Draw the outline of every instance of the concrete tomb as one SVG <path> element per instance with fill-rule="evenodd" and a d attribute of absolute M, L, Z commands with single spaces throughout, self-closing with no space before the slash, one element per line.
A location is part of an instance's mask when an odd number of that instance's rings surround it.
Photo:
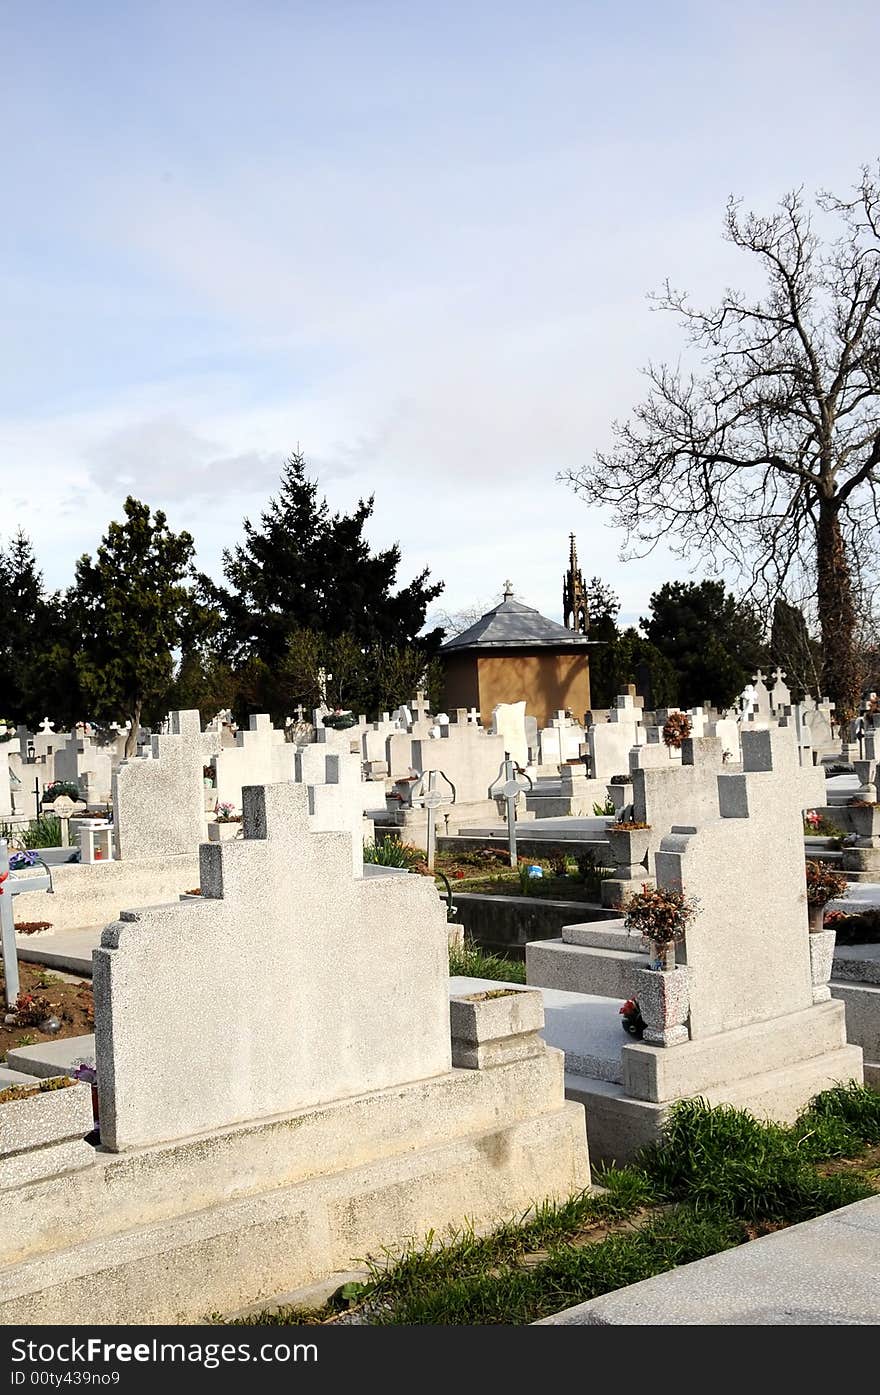
<path fill-rule="evenodd" d="M 227 1312 L 348 1268 L 353 1259 L 468 1220 L 484 1227 L 545 1198 L 563 1198 L 589 1185 L 583 1109 L 563 1099 L 562 1055 L 540 1039 L 541 995 L 518 988 L 490 997 L 457 984 L 451 1019 L 445 914 L 429 879 L 393 873 L 363 877 L 350 832 L 317 827 L 314 793 L 306 784 L 286 783 L 243 789 L 244 839 L 201 846 L 201 898 L 125 913 L 105 930 L 95 957 L 96 1045 L 102 1150 L 80 1145 L 54 1169 L 45 1144 L 78 1139 L 88 1122 L 76 1096 L 69 1112 L 32 1136 L 41 1154 L 35 1175 L 27 1139 L 19 1151 L 12 1185 L 0 1191 L 0 1321 L 13 1324 L 198 1321 L 214 1310 Z"/>

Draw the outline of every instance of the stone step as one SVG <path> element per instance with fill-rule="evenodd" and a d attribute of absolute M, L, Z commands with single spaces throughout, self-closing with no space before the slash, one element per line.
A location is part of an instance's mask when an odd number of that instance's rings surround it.
<path fill-rule="evenodd" d="M 13 1086 L 22 1085 L 33 1086 L 35 1082 L 33 1074 L 27 1074 L 4 1066 L 0 1066 L 0 1089 L 6 1089 Z"/>
<path fill-rule="evenodd" d="M 45 1078 L 62 1074 L 72 1074 L 83 1059 L 94 1065 L 95 1058 L 95 1036 L 90 1034 L 46 1042 L 35 1046 L 12 1048 L 7 1053 L 7 1065 L 11 1070 L 23 1073 L 31 1078 L 36 1077 Z"/>
<path fill-rule="evenodd" d="M 871 945 L 861 945 L 841 946 L 835 950 L 832 971 L 832 980 L 880 985 L 880 943 Z"/>
<path fill-rule="evenodd" d="M 832 999 L 798 1011 L 710 1036 L 701 1037 L 664 1050 L 634 1040 L 624 1053 L 624 1082 L 628 1096 L 651 1102 L 665 1102 L 698 1094 L 725 1102 L 735 1102 L 723 1092 L 737 1089 L 752 1076 L 797 1070 L 812 1059 L 846 1049 L 845 1013 L 842 1004 Z"/>
<path fill-rule="evenodd" d="M 644 953 L 564 943 L 560 938 L 526 944 L 527 982 L 531 985 L 617 999 L 619 1003 L 631 996 L 635 990 L 634 971 L 646 967 L 647 960 Z"/>
<path fill-rule="evenodd" d="M 641 944 L 641 937 L 637 934 L 627 932 L 623 927 L 623 920 L 610 914 L 609 918 L 598 924 L 588 922 L 564 926 L 561 933 L 563 944 L 576 945 L 588 948 L 619 950 L 623 953 L 644 953 Z"/>

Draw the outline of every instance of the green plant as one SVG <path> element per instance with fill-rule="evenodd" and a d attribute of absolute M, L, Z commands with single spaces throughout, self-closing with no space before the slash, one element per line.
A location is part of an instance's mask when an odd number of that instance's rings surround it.
<path fill-rule="evenodd" d="M 601 895 L 601 882 L 613 875 L 613 869 L 596 863 L 595 856 L 591 850 L 586 850 L 576 855 L 576 862 L 579 875 L 590 895 L 597 901 Z"/>
<path fill-rule="evenodd" d="M 563 850 L 558 848 L 553 848 L 548 854 L 548 860 L 551 872 L 554 877 L 565 877 L 567 874 L 568 862 L 567 856 Z"/>
<path fill-rule="evenodd" d="M 485 952 L 472 941 L 466 940 L 462 947 L 454 946 L 449 949 L 449 970 L 451 975 L 472 977 L 525 984 L 525 966 L 523 962 L 508 959 L 504 957 Z"/>
<path fill-rule="evenodd" d="M 369 842 L 364 844 L 363 862 L 392 867 L 411 869 L 419 863 L 424 862 L 425 855 L 422 850 L 410 844 L 402 843 L 395 839 L 387 838 L 381 842 Z"/>
<path fill-rule="evenodd" d="M 42 802 L 51 804 L 57 798 L 65 796 L 75 801 L 79 798 L 78 786 L 74 782 L 57 780 L 46 786 L 43 793 Z"/>
<path fill-rule="evenodd" d="M 613 817 L 616 813 L 616 807 L 614 802 L 609 794 L 603 804 L 593 803 L 593 813 L 595 817 Z"/>
<path fill-rule="evenodd" d="M 61 821 L 56 815 L 40 815 L 37 819 L 32 821 L 26 827 L 15 830 L 15 836 L 25 849 L 32 849 L 61 846 Z"/>

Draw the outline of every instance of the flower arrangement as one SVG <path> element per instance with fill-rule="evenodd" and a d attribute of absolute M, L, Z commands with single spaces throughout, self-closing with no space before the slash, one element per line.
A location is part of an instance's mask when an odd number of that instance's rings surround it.
<path fill-rule="evenodd" d="M 624 924 L 627 931 L 638 931 L 647 945 L 669 946 L 683 939 L 688 924 L 698 912 L 697 900 L 685 898 L 683 893 L 671 888 L 653 887 L 648 883 L 644 883 L 640 892 L 633 894 L 626 903 Z"/>
<path fill-rule="evenodd" d="M 663 743 L 670 748 L 680 748 L 691 735 L 692 727 L 690 716 L 683 712 L 671 712 L 662 729 Z"/>
<path fill-rule="evenodd" d="M 27 921 L 25 922 L 15 922 L 15 929 L 16 934 L 28 935 L 35 934 L 52 928 L 52 923 L 45 921 Z"/>
<path fill-rule="evenodd" d="M 214 810 L 217 821 L 222 823 L 235 822 L 240 821 L 240 817 L 235 817 L 235 807 L 233 803 L 224 801 L 216 803 Z"/>
<path fill-rule="evenodd" d="M 357 722 L 356 716 L 349 710 L 336 709 L 333 713 L 329 714 L 322 719 L 322 724 L 326 727 L 336 730 L 344 730 L 353 727 Z"/>
<path fill-rule="evenodd" d="M 629 820 L 624 822 L 623 820 L 611 824 L 608 829 L 609 832 L 620 832 L 640 830 L 647 830 L 651 827 L 647 822 Z"/>
<path fill-rule="evenodd" d="M 807 903 L 813 907 L 824 907 L 829 901 L 846 895 L 849 884 L 845 877 L 828 866 L 817 861 L 807 860 L 806 866 Z"/>
<path fill-rule="evenodd" d="M 212 764 L 207 764 L 203 766 L 203 780 L 213 787 L 216 782 L 216 767 Z"/>
<path fill-rule="evenodd" d="M 42 803 L 53 803 L 55 799 L 65 796 L 78 801 L 79 793 L 77 785 L 73 782 L 56 780 L 45 787 L 42 798 Z"/>
<path fill-rule="evenodd" d="M 35 851 L 31 850 L 22 850 L 11 853 L 9 857 L 9 866 L 11 870 L 16 871 L 31 867 L 38 864 L 40 859 Z"/>
<path fill-rule="evenodd" d="M 804 816 L 803 828 L 805 836 L 822 836 L 839 841 L 846 836 L 844 830 L 827 819 L 816 810 L 810 810 Z"/>
<path fill-rule="evenodd" d="M 643 1019 L 637 998 L 633 997 L 625 1002 L 619 1010 L 619 1015 L 623 1017 L 622 1025 L 625 1032 L 638 1039 L 642 1037 L 645 1027 L 645 1023 Z"/>

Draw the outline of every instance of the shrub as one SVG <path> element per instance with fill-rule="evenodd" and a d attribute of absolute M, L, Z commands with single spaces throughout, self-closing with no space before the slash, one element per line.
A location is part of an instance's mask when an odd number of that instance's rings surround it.
<path fill-rule="evenodd" d="M 567 867 L 568 861 L 567 856 L 563 850 L 558 848 L 553 848 L 548 855 L 548 860 L 551 872 L 554 877 L 565 877 L 567 873 Z"/>
<path fill-rule="evenodd" d="M 578 873 L 587 891 L 595 900 L 601 896 L 601 882 L 613 875 L 614 869 L 596 863 L 595 857 L 592 851 L 587 850 L 578 854 L 576 858 Z"/>

